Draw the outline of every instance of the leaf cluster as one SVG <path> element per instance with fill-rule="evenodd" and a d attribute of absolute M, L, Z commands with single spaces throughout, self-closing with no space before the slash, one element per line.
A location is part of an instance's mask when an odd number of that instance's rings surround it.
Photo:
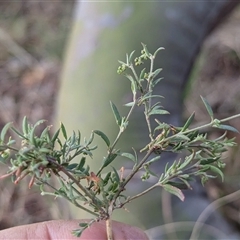
<path fill-rule="evenodd" d="M 221 128 L 225 131 L 237 131 L 236 129 L 223 123 L 240 116 L 240 114 L 221 120 L 215 119 L 211 108 L 206 99 L 202 97 L 203 102 L 210 117 L 210 122 L 199 127 L 191 128 L 195 114 L 193 113 L 182 127 L 172 125 L 159 120 L 161 115 L 170 113 L 162 107 L 160 100 L 162 96 L 153 94 L 154 87 L 163 79 L 159 76 L 161 69 L 154 69 L 154 61 L 157 54 L 164 48 L 159 48 L 152 55 L 148 50 L 146 45 L 142 44 L 143 48 L 139 56 L 134 58 L 134 52 L 126 56 L 126 62 L 121 61 L 117 72 L 124 75 L 130 82 L 132 93 L 132 100 L 124 105 L 130 109 L 126 116 L 122 116 L 114 102 L 109 102 L 119 131 L 114 141 L 110 141 L 106 134 L 99 130 L 93 130 L 88 139 L 82 138 L 80 132 L 74 132 L 69 137 L 65 127 L 62 123 L 54 134 L 50 134 L 50 126 L 45 128 L 38 136 L 35 129 L 44 121 L 39 121 L 34 125 L 29 124 L 27 118 L 23 119 L 21 131 L 17 129 L 10 123 L 6 124 L 0 135 L 0 160 L 4 163 L 10 163 L 9 171 L 0 178 L 11 176 L 15 184 L 30 174 L 29 189 L 35 184 L 39 186 L 42 195 L 51 195 L 65 198 L 76 206 L 92 214 L 95 218 L 91 222 L 79 224 L 80 228 L 73 231 L 73 235 L 80 236 L 83 230 L 90 226 L 94 221 L 109 220 L 115 209 L 123 208 L 126 204 L 156 188 L 160 187 L 184 200 L 183 189 L 191 189 L 191 181 L 196 177 L 200 177 L 203 184 L 210 178 L 220 175 L 223 180 L 224 176 L 222 170 L 225 165 L 222 159 L 222 154 L 230 147 L 235 145 L 234 139 L 226 139 L 226 132 L 219 138 L 212 140 L 208 139 L 207 133 L 203 133 L 204 129 L 211 127 Z M 137 107 L 144 107 L 143 113 L 149 134 L 149 143 L 139 151 L 132 148 L 133 152 L 125 152 L 116 148 L 118 141 L 126 130 L 130 119 Z M 144 182 L 151 177 L 157 181 L 149 188 L 133 196 L 126 195 L 124 191 L 127 185 L 139 171 L 143 172 L 141 178 Z M 171 165 L 167 164 L 163 173 L 159 175 L 155 173 L 151 166 L 155 162 L 160 160 L 162 152 L 185 153 L 186 157 L 174 161 Z M 88 165 L 88 161 L 97 161 L 93 151 L 98 147 L 93 144 L 95 136 L 100 137 L 106 145 L 107 151 L 97 172 L 93 172 Z M 124 157 L 133 162 L 133 167 L 126 172 L 123 165 L 120 170 L 113 167 L 112 163 L 119 157 Z M 16 148 L 14 136 L 6 139 L 6 131 L 10 131 L 21 139 L 21 146 Z M 59 182 L 59 187 L 53 186 L 50 180 L 54 175 Z M 148 67 L 138 70 L 144 63 L 149 63 Z M 106 168 L 111 166 L 111 172 Z M 156 125 L 151 124 L 155 119 Z M 139 157 L 141 151 L 143 157 Z"/>

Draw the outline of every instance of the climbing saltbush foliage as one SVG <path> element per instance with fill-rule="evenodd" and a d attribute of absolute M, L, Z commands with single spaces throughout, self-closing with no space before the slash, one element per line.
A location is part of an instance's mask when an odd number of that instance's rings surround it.
<path fill-rule="evenodd" d="M 45 121 L 42 119 L 32 126 L 25 117 L 22 122 L 22 129 L 16 129 L 12 123 L 7 123 L 1 131 L 0 140 L 0 162 L 10 165 L 8 172 L 0 178 L 11 177 L 13 182 L 17 185 L 25 176 L 30 176 L 29 187 L 30 189 L 34 184 L 38 186 L 42 195 L 52 195 L 56 197 L 63 197 L 76 206 L 92 214 L 93 218 L 88 222 L 79 224 L 79 229 L 73 231 L 74 235 L 78 236 L 93 223 L 102 220 L 107 220 L 107 231 L 108 239 L 112 239 L 111 226 L 110 222 L 113 211 L 117 209 L 124 208 L 126 204 L 156 188 L 163 188 L 183 201 L 185 197 L 181 189 L 191 189 L 191 180 L 198 176 L 204 184 L 208 179 L 219 175 L 223 180 L 224 176 L 222 170 L 225 165 L 222 159 L 222 154 L 230 147 L 235 147 L 234 139 L 225 138 L 227 131 L 239 132 L 236 129 L 223 123 L 240 116 L 240 114 L 223 119 L 215 119 L 212 109 L 205 98 L 201 97 L 209 116 L 209 123 L 194 128 L 190 128 L 194 118 L 194 112 L 181 128 L 159 120 L 159 116 L 165 114 L 171 114 L 162 107 L 160 101 L 162 96 L 153 94 L 153 89 L 163 79 L 159 76 L 161 69 L 154 69 L 154 61 L 157 54 L 164 48 L 159 48 L 152 55 L 148 50 L 145 44 L 139 56 L 134 57 L 135 51 L 126 56 L 126 62 L 119 61 L 120 65 L 116 72 L 125 76 L 130 82 L 132 94 L 132 101 L 124 105 L 129 109 L 127 116 L 122 116 L 115 103 L 109 102 L 119 131 L 113 143 L 102 130 L 94 130 L 90 133 L 88 138 L 82 137 L 80 131 L 73 132 L 69 137 L 63 122 L 54 134 L 50 134 L 50 126 L 45 128 L 40 134 L 36 134 L 36 128 Z M 118 141 L 127 129 L 131 117 L 135 110 L 141 106 L 149 134 L 149 143 L 138 152 L 133 146 L 129 146 L 130 152 L 126 152 L 122 149 L 117 148 Z M 157 179 L 152 186 L 136 195 L 130 196 L 125 193 L 126 186 L 138 172 L 142 173 L 141 177 L 142 181 L 152 178 Z M 176 160 L 171 164 L 166 164 L 164 173 L 157 175 L 151 168 L 151 164 L 159 160 L 163 152 L 184 153 L 186 157 Z M 106 155 L 102 157 L 102 164 L 97 172 L 92 171 L 88 164 L 88 160 L 92 158 L 100 159 L 93 154 L 97 146 L 93 144 L 96 137 L 100 137 L 107 147 Z M 125 173 L 124 164 L 121 169 L 114 169 L 114 161 L 120 157 L 124 157 L 133 162 L 132 168 Z M 208 135 L 203 130 L 210 127 L 217 128 L 224 130 L 222 136 L 215 139 L 208 139 Z M 51 177 L 56 177 L 59 182 L 59 187 L 53 186 Z M 17 148 L 16 141 L 18 137 L 21 141 L 21 145 Z M 13 135 L 8 140 L 6 137 L 8 132 Z M 141 69 L 143 62 L 146 67 Z M 153 127 L 153 121 L 157 122 Z"/>

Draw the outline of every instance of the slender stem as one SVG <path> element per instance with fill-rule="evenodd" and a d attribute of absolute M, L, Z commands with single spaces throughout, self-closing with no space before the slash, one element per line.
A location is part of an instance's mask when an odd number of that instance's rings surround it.
<path fill-rule="evenodd" d="M 77 203 L 76 200 L 73 200 L 65 195 L 61 194 L 62 193 L 57 190 L 59 189 L 57 189 L 46 181 L 44 181 L 40 178 L 37 178 L 37 180 L 53 189 L 55 192 L 59 192 L 60 196 L 62 197 L 66 199 L 77 207 L 95 216 L 97 216 L 99 215 L 86 208 Z M 59 197 L 59 195 L 53 194 L 55 193 L 47 192 L 43 191 L 45 192 L 41 192 L 45 195 L 51 195 L 57 197 Z"/>
<path fill-rule="evenodd" d="M 149 133 L 149 137 L 151 141 L 155 141 L 154 140 L 152 132 L 152 129 L 148 113 L 149 107 L 150 109 L 149 105 L 148 108 L 146 102 L 144 105 L 145 111 L 145 113 L 144 111 L 145 118 L 147 125 Z M 151 98 L 148 100 L 147 101 L 149 102 Z"/>
<path fill-rule="evenodd" d="M 146 194 L 155 188 L 161 186 L 161 184 L 157 183 L 147 189 L 140 193 L 135 195 L 135 196 L 130 197 L 124 202 L 117 207 L 120 208 L 126 204 L 137 198 L 142 196 Z"/>
<path fill-rule="evenodd" d="M 128 176 L 125 180 L 121 185 L 118 191 L 115 195 L 112 201 L 113 202 L 115 202 L 118 197 L 123 190 L 124 192 L 125 187 L 128 183 L 139 170 L 142 166 L 147 160 L 150 155 L 152 154 L 153 150 L 154 149 L 150 149 L 147 153 L 143 158 L 141 161 Z"/>
<path fill-rule="evenodd" d="M 173 135 L 166 138 L 163 138 L 159 143 L 168 141 L 174 138 L 180 134 L 185 133 L 183 134 L 188 134 L 188 133 L 196 131 L 202 129 L 209 127 L 210 127 L 214 124 L 214 120 L 210 121 L 212 122 L 196 127 L 192 129 L 187 130 L 183 132 L 179 132 L 179 133 Z M 236 118 L 240 117 L 240 114 L 236 114 L 236 115 L 226 118 L 219 120 L 219 123 L 222 123 Z"/>
<path fill-rule="evenodd" d="M 223 119 L 221 121 L 220 119 L 220 123 L 228 121 L 236 118 L 240 117 L 240 113 Z"/>
<path fill-rule="evenodd" d="M 110 218 L 106 220 L 106 226 L 107 240 L 114 240 L 113 236 L 112 227 L 112 222 L 111 218 Z"/>
<path fill-rule="evenodd" d="M 76 180 L 66 169 L 55 161 L 49 158 L 48 161 L 49 161 L 58 167 L 60 171 L 61 171 L 73 181 L 83 192 L 89 199 L 92 199 L 93 203 L 94 203 L 97 198 L 93 195 L 79 183 L 80 182 Z M 98 204 L 96 204 L 96 207 L 98 207 Z"/>

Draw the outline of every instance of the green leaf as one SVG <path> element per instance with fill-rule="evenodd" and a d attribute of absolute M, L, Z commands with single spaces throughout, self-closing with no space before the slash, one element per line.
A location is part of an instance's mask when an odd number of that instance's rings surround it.
<path fill-rule="evenodd" d="M 79 165 L 76 163 L 72 163 L 74 164 L 69 164 L 67 167 L 68 170 L 76 169 L 75 168 Z"/>
<path fill-rule="evenodd" d="M 79 226 L 84 228 L 88 227 L 88 223 L 79 223 Z"/>
<path fill-rule="evenodd" d="M 151 55 L 148 50 L 146 45 L 143 43 L 142 44 L 143 48 L 148 58 L 150 58 Z"/>
<path fill-rule="evenodd" d="M 57 139 L 59 135 L 60 131 L 60 129 L 58 129 L 54 134 L 51 140 L 52 143 L 54 143 Z"/>
<path fill-rule="evenodd" d="M 47 126 L 42 132 L 40 136 L 40 138 L 43 138 L 47 136 L 48 135 L 49 135 L 50 126 Z"/>
<path fill-rule="evenodd" d="M 6 124 L 3 128 L 1 132 L 0 137 L 1 141 L 4 142 L 5 136 L 10 127 L 12 126 L 12 122 L 10 122 Z"/>
<path fill-rule="evenodd" d="M 129 159 L 133 161 L 135 164 L 137 160 L 136 159 L 134 155 L 130 153 L 126 153 L 122 152 L 123 153 L 119 153 L 118 155 Z"/>
<path fill-rule="evenodd" d="M 152 99 L 153 98 L 163 98 L 163 96 L 159 95 L 153 95 L 150 93 L 148 93 L 144 95 L 140 100 L 142 102 L 150 98 Z M 158 103 L 160 103 L 159 101 Z"/>
<path fill-rule="evenodd" d="M 97 130 L 92 131 L 99 136 L 100 136 L 109 148 L 110 145 L 110 141 L 106 134 L 101 131 Z"/>
<path fill-rule="evenodd" d="M 176 196 L 182 201 L 184 201 L 185 197 L 181 190 L 178 188 L 169 184 L 164 184 L 162 187 L 168 192 Z"/>
<path fill-rule="evenodd" d="M 211 119 L 212 121 L 213 119 L 213 113 L 212 109 L 210 105 L 204 97 L 200 96 L 204 104 Z"/>
<path fill-rule="evenodd" d="M 183 140 L 189 141 L 190 139 L 190 138 L 183 134 L 177 133 L 171 141 L 172 142 L 176 141 Z"/>
<path fill-rule="evenodd" d="M 114 103 L 110 101 L 111 108 L 113 112 L 116 122 L 118 126 L 121 126 L 121 117 L 119 113 L 117 108 Z"/>
<path fill-rule="evenodd" d="M 162 70 L 162 68 L 158 68 L 160 69 L 157 69 L 153 72 L 151 76 L 153 77 L 151 78 L 155 78 Z"/>
<path fill-rule="evenodd" d="M 166 49 L 163 47 L 159 47 L 154 53 L 154 57 L 156 57 L 157 53 L 160 51 Z"/>
<path fill-rule="evenodd" d="M 60 127 L 63 135 L 63 136 L 65 139 L 66 141 L 67 139 L 67 134 L 65 126 L 64 126 L 62 122 Z"/>
<path fill-rule="evenodd" d="M 189 187 L 184 183 L 186 182 L 178 182 L 168 181 L 167 183 L 170 185 L 179 189 L 183 189 L 181 190 L 185 189 L 189 189 Z"/>
<path fill-rule="evenodd" d="M 224 181 L 224 174 L 223 173 L 220 169 L 216 167 L 211 165 L 210 167 L 209 165 L 209 169 L 213 172 L 221 176 L 222 181 Z"/>
<path fill-rule="evenodd" d="M 183 161 L 178 169 L 181 170 L 183 169 L 191 163 L 191 161 L 193 161 L 195 154 L 193 153 L 190 155 L 185 157 L 184 161 Z"/>
<path fill-rule="evenodd" d="M 134 104 L 134 102 L 130 102 L 124 105 L 124 106 L 128 107 L 132 107 Z"/>
<path fill-rule="evenodd" d="M 27 136 L 29 129 L 28 121 L 26 116 L 24 116 L 22 124 L 22 130 L 25 136 L 26 134 Z"/>
<path fill-rule="evenodd" d="M 107 185 L 112 173 L 110 172 L 108 172 L 103 180 L 104 187 L 106 185 Z"/>
<path fill-rule="evenodd" d="M 153 79 L 152 83 L 152 87 L 155 87 L 162 79 L 163 81 L 163 77 L 157 79 Z"/>
<path fill-rule="evenodd" d="M 143 80 L 144 79 L 144 75 L 146 70 L 146 68 L 144 68 L 141 70 L 140 77 L 139 76 L 140 80 Z"/>
<path fill-rule="evenodd" d="M 118 183 L 120 183 L 120 180 L 119 175 L 117 171 L 113 166 L 112 168 L 114 172 L 114 176 L 111 177 L 115 179 L 114 180 Z"/>
<path fill-rule="evenodd" d="M 111 163 L 112 163 L 112 161 L 119 155 L 117 154 L 110 154 L 106 159 L 104 156 L 103 165 L 101 168 L 105 168 L 107 166 Z"/>
<path fill-rule="evenodd" d="M 132 51 L 129 56 L 127 54 L 127 65 L 131 65 L 133 56 L 135 52 L 136 51 Z"/>
<path fill-rule="evenodd" d="M 188 128 L 191 124 L 194 119 L 195 115 L 195 112 L 193 112 L 186 122 L 184 126 L 182 127 L 181 132 L 184 132 L 187 128 L 188 130 Z"/>
<path fill-rule="evenodd" d="M 227 125 L 225 125 L 221 124 L 217 126 L 217 128 L 225 130 L 234 132 L 239 133 L 239 131 L 235 128 L 231 126 Z"/>
<path fill-rule="evenodd" d="M 170 113 L 166 110 L 161 109 L 157 109 L 153 108 L 149 113 L 148 115 L 158 115 L 156 114 L 163 115 L 168 114 Z"/>
<path fill-rule="evenodd" d="M 78 170 L 82 171 L 86 161 L 86 157 L 82 157 L 77 167 L 77 171 Z"/>
<path fill-rule="evenodd" d="M 219 161 L 219 157 L 217 158 L 218 157 L 214 158 L 210 158 L 204 159 L 200 161 L 200 165 L 205 165 L 210 164 L 217 161 L 218 159 Z"/>
<path fill-rule="evenodd" d="M 159 160 L 161 156 L 157 156 L 151 159 L 147 162 L 145 163 L 148 165 L 153 164 L 151 163 L 155 162 Z"/>

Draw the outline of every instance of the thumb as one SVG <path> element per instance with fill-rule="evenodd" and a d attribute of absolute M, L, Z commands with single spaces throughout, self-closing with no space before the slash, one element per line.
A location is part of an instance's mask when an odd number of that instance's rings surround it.
<path fill-rule="evenodd" d="M 49 240 L 58 239 L 66 239 L 70 240 L 74 239 L 83 240 L 107 240 L 105 220 L 97 223 L 93 223 L 90 228 L 84 230 L 80 238 L 76 237 L 72 235 L 71 231 L 79 228 L 79 222 L 86 222 L 89 220 L 73 220 L 69 221 L 61 220 L 53 220 L 55 221 L 50 221 L 15 227 L 0 231 L 0 240 L 9 239 L 26 239 L 24 240 L 41 239 Z M 114 240 L 120 239 L 123 240 L 131 239 L 142 240 L 146 240 L 148 239 L 145 233 L 141 230 L 135 227 L 130 226 L 119 222 L 114 221 L 112 222 L 113 236 Z"/>

